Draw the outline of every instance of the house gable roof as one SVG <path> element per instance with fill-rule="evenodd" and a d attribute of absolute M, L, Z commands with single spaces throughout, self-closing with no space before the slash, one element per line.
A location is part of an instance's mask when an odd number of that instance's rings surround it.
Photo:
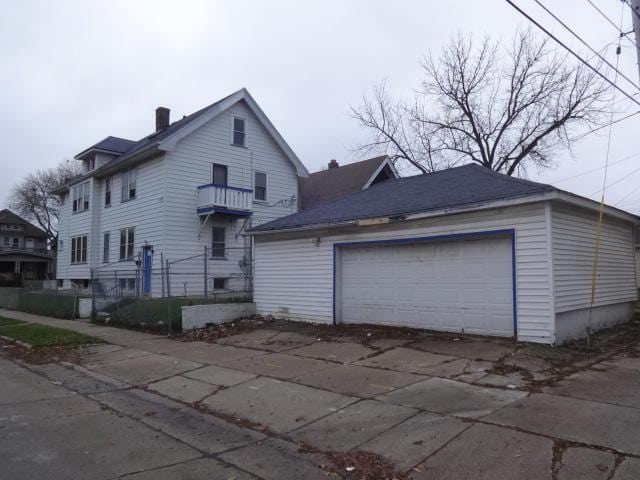
<path fill-rule="evenodd" d="M 491 171 L 478 165 L 470 164 L 433 173 L 385 181 L 327 204 L 321 205 L 256 227 L 250 232 L 263 232 L 342 223 L 357 220 L 385 217 L 400 217 L 413 214 L 466 206 L 480 203 L 511 199 L 545 193 L 557 190 L 552 186 L 512 177 Z"/>
<path fill-rule="evenodd" d="M 46 232 L 38 227 L 35 226 L 15 213 L 8 209 L 0 210 L 0 224 L 16 224 L 23 225 L 24 229 L 19 233 L 25 236 L 30 236 L 34 237 L 47 238 Z"/>
<path fill-rule="evenodd" d="M 311 208 L 334 201 L 345 196 L 359 191 L 369 186 L 386 165 L 391 165 L 388 156 L 385 155 L 313 173 L 307 177 L 300 179 L 301 208 L 306 209 Z"/>
<path fill-rule="evenodd" d="M 136 141 L 112 136 L 108 136 L 99 142 L 86 149 L 73 158 L 80 159 L 84 158 L 87 154 L 98 151 L 101 152 L 105 152 L 120 155 L 131 149 L 136 143 Z"/>
<path fill-rule="evenodd" d="M 133 141 L 115 137 L 108 137 L 82 152 L 74 158 L 79 158 L 98 146 L 106 144 L 111 148 L 129 147 L 116 158 L 95 170 L 74 178 L 70 182 L 55 189 L 52 193 L 59 193 L 67 190 L 69 186 L 92 176 L 107 175 L 120 168 L 124 168 L 129 162 L 159 151 L 172 151 L 178 142 L 201 126 L 243 99 L 294 166 L 298 175 L 304 177 L 308 175 L 308 171 L 247 90 L 243 88 L 171 124 L 158 132 L 154 132 L 137 141 Z"/>

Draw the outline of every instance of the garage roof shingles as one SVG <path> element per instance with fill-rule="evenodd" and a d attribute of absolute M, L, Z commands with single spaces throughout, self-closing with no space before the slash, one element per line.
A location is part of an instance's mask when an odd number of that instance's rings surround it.
<path fill-rule="evenodd" d="M 544 193 L 555 190 L 551 185 L 542 184 L 512 177 L 492 171 L 478 165 L 471 164 L 432 173 L 402 178 L 383 182 L 330 203 L 313 208 L 255 227 L 251 231 L 258 232 L 282 230 L 319 225 L 339 223 L 362 219 L 406 215 L 468 205 L 490 201 L 497 201 Z"/>

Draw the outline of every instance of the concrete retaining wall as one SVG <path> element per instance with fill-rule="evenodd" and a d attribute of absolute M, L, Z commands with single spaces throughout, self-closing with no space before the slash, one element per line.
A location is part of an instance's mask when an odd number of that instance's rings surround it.
<path fill-rule="evenodd" d="M 556 316 L 556 343 L 561 344 L 569 340 L 578 339 L 586 337 L 586 329 L 589 323 L 589 308 L 559 313 Z M 605 328 L 611 327 L 617 324 L 629 321 L 632 317 L 634 312 L 634 302 L 625 302 L 616 304 L 594 307 L 591 313 L 591 325 L 592 331 L 596 331 Z"/>
<path fill-rule="evenodd" d="M 218 304 L 211 304 L 188 306 L 181 307 L 182 315 L 182 331 L 199 328 L 205 327 L 208 324 L 218 324 L 227 322 L 255 314 L 256 308 L 254 303 L 222 303 Z"/>

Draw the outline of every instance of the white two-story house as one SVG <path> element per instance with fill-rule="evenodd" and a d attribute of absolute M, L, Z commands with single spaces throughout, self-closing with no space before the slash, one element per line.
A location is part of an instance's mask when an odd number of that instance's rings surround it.
<path fill-rule="evenodd" d="M 75 159 L 84 162 L 85 173 L 53 191 L 62 199 L 60 217 L 57 279 L 60 286 L 88 288 L 92 280 L 104 290 L 117 289 L 158 297 L 171 288 L 173 294 L 196 294 L 218 290 L 244 290 L 251 267 L 251 239 L 242 234 L 245 229 L 298 211 L 299 177 L 307 177 L 307 170 L 246 89 L 242 89 L 190 115 L 171 123 L 169 109 L 161 107 L 156 110 L 156 127 L 154 132 L 138 141 L 108 137 L 78 154 Z M 169 260 L 172 284 L 165 285 L 166 275 L 160 275 Z M 207 275 L 203 275 L 205 246 L 207 254 Z"/>

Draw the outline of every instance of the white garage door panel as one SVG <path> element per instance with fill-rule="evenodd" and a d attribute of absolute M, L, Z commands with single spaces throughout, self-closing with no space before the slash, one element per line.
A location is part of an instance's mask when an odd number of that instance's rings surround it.
<path fill-rule="evenodd" d="M 511 239 L 494 237 L 410 244 L 341 248 L 341 321 L 345 323 L 374 323 L 493 335 L 513 336 L 512 274 Z"/>

